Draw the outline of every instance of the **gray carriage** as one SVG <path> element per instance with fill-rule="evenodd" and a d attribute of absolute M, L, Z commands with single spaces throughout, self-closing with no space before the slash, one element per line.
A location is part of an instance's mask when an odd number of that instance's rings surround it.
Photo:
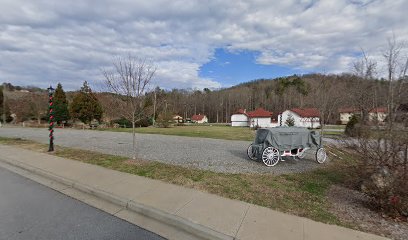
<path fill-rule="evenodd" d="M 315 160 L 319 163 L 324 163 L 327 158 L 326 150 L 323 147 L 320 134 L 316 131 L 310 130 L 306 128 L 296 127 L 277 127 L 273 128 L 262 128 L 257 130 L 256 136 L 254 142 L 248 147 L 247 152 L 248 157 L 252 160 L 262 161 L 267 166 L 275 166 L 284 157 L 290 157 L 302 159 L 305 157 L 305 153 L 309 151 L 314 151 Z"/>

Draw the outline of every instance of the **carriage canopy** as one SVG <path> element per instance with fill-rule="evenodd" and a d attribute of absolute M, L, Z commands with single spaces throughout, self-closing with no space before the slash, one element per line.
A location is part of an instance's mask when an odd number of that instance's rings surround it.
<path fill-rule="evenodd" d="M 320 134 L 316 131 L 311 131 L 306 128 L 296 127 L 276 127 L 274 128 L 262 128 L 257 130 L 257 133 L 254 141 L 254 145 L 263 145 L 263 147 L 270 146 L 276 148 L 280 151 L 285 151 L 293 149 L 302 149 L 314 147 L 320 147 L 321 143 L 321 139 Z"/>

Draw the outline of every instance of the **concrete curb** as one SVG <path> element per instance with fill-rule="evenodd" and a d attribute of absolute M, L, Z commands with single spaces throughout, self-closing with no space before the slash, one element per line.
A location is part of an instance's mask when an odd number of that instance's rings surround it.
<path fill-rule="evenodd" d="M 19 162 L 11 162 L 1 158 L 0 161 L 6 164 L 26 171 L 68 186 L 72 188 L 91 195 L 129 210 L 136 213 L 155 220 L 167 225 L 196 236 L 200 239 L 229 240 L 233 240 L 234 237 L 221 233 L 209 228 L 172 214 L 132 201 L 129 199 L 125 199 L 99 189 L 79 183 L 71 179 L 65 178 L 44 170 Z"/>

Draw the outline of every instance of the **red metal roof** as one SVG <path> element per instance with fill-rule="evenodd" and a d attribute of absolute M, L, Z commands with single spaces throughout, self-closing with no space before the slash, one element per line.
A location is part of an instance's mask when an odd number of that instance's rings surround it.
<path fill-rule="evenodd" d="M 191 120 L 197 121 L 201 121 L 205 116 L 206 115 L 197 114 L 199 115 L 193 115 L 191 118 Z"/>
<path fill-rule="evenodd" d="M 263 108 L 259 108 L 254 111 L 249 112 L 245 113 L 250 117 L 252 118 L 257 117 L 270 117 L 268 118 L 272 117 L 272 114 L 274 113 L 264 110 Z"/>
<path fill-rule="evenodd" d="M 385 107 L 376 107 L 378 108 L 374 108 L 369 111 L 371 113 L 385 113 L 387 112 L 387 108 Z"/>
<path fill-rule="evenodd" d="M 294 108 L 290 110 L 297 114 L 301 117 L 320 117 L 320 114 L 318 109 L 314 108 Z"/>

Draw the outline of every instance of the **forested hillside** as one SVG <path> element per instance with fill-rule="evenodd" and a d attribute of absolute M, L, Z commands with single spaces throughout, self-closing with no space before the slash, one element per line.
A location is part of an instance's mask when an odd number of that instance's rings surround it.
<path fill-rule="evenodd" d="M 146 94 L 148 107 L 144 118 L 149 119 L 153 116 L 154 95 L 156 95 L 156 117 L 165 112 L 179 115 L 185 118 L 189 118 L 194 114 L 204 114 L 208 116 L 210 122 L 229 122 L 231 114 L 235 113 L 240 108 L 250 110 L 262 107 L 277 114 L 287 109 L 298 107 L 302 108 L 313 107 L 317 108 L 321 111 L 323 119 L 326 123 L 336 123 L 338 119 L 338 109 L 345 107 L 355 107 L 364 111 L 377 107 L 387 106 L 387 97 L 389 84 L 388 80 L 364 79 L 351 74 L 333 75 L 311 74 L 307 75 L 283 77 L 275 79 L 260 79 L 244 83 L 228 88 L 216 90 L 205 89 L 201 90 L 194 90 L 180 89 L 166 90 L 158 88 Z M 24 88 L 8 85 L 8 90 L 5 94 L 12 113 L 16 113 L 18 122 L 30 119 L 36 119 L 46 112 L 47 100 L 45 91 L 31 86 L 28 91 L 16 90 Z M 95 93 L 101 103 L 104 113 L 103 120 L 108 121 L 121 118 L 121 112 L 116 98 L 110 93 Z M 401 84 L 401 94 L 395 98 L 395 104 L 408 103 L 408 93 L 406 84 Z M 71 104 L 73 95 L 77 92 L 67 92 L 67 100 Z"/>
<path fill-rule="evenodd" d="M 240 108 L 252 110 L 258 107 L 262 107 L 277 114 L 287 109 L 298 107 L 304 108 L 309 107 L 316 107 L 323 113 L 325 121 L 335 123 L 338 119 L 337 109 L 344 107 L 354 107 L 369 110 L 375 107 L 386 106 L 388 83 L 386 80 L 366 80 L 349 74 L 335 75 L 310 74 L 310 75 L 284 77 L 275 79 L 260 79 L 238 85 L 230 88 L 212 91 L 205 89 L 202 91 L 189 91 L 176 89 L 166 92 L 164 97 L 167 101 L 168 109 L 173 112 L 179 114 L 184 117 L 199 113 L 206 114 L 209 118 L 210 122 L 228 122 L 231 116 L 236 110 Z M 407 96 L 406 90 L 404 95 Z"/>

